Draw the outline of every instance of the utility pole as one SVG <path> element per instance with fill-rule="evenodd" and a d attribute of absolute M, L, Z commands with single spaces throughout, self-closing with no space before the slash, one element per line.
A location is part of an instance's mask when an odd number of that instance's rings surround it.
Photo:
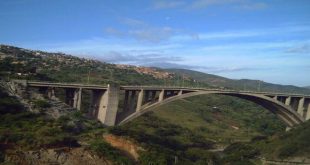
<path fill-rule="evenodd" d="M 89 68 L 88 75 L 87 84 L 89 84 L 90 76 L 90 70 Z"/>
<path fill-rule="evenodd" d="M 184 74 L 183 72 L 182 79 L 182 87 L 184 87 Z"/>
<path fill-rule="evenodd" d="M 261 82 L 262 81 L 258 80 L 258 90 L 260 93 L 261 89 Z"/>

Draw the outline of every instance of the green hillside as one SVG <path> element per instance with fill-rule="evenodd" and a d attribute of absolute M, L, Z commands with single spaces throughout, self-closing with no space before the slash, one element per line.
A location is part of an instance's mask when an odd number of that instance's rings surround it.
<path fill-rule="evenodd" d="M 290 85 L 282 85 L 269 83 L 256 80 L 250 80 L 246 79 L 236 80 L 230 79 L 223 77 L 205 73 L 191 70 L 181 69 L 167 69 L 167 70 L 178 74 L 192 77 L 192 78 L 201 83 L 206 83 L 215 87 L 222 87 L 232 89 L 242 90 L 259 91 L 281 92 L 294 93 L 299 93 L 310 94 L 310 89 L 307 89 Z"/>
<path fill-rule="evenodd" d="M 307 121 L 296 128 L 288 132 L 283 132 L 280 134 L 261 141 L 256 141 L 252 143 L 253 146 L 260 149 L 265 157 L 270 158 L 277 158 L 286 159 L 290 157 L 306 157 L 310 160 L 310 140 L 309 142 L 310 136 L 310 121 Z"/>

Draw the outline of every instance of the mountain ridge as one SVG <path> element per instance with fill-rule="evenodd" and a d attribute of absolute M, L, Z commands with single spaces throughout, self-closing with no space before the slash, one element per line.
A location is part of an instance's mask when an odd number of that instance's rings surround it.
<path fill-rule="evenodd" d="M 128 83 L 129 84 L 146 85 L 139 81 L 141 79 L 145 81 L 144 83 L 156 85 L 161 84 L 177 86 L 184 86 L 184 78 L 185 80 L 185 85 L 189 85 L 195 87 L 209 87 L 240 90 L 246 90 L 267 92 L 278 92 L 295 93 L 310 94 L 310 89 L 306 88 L 303 88 L 291 85 L 286 85 L 274 84 L 258 80 L 242 79 L 238 80 L 201 72 L 187 69 L 167 69 L 152 67 L 142 67 L 130 65 L 118 64 L 111 64 L 94 59 L 87 59 L 61 53 L 53 53 L 36 50 L 27 49 L 1 44 L 0 47 L 0 59 L 4 59 L 8 57 L 15 59 L 12 61 L 19 64 L 21 63 L 25 63 L 24 59 L 28 60 L 26 64 L 28 68 L 30 64 L 39 67 L 40 72 L 48 75 L 52 77 L 60 72 L 58 76 L 63 76 L 68 68 L 77 71 L 83 72 L 84 79 L 82 78 L 76 79 L 78 76 L 70 78 L 66 77 L 69 82 L 73 80 L 77 81 L 81 80 L 81 82 L 86 81 L 85 77 L 89 76 L 90 71 L 94 71 L 96 75 L 105 74 L 105 76 L 97 77 L 95 78 L 101 81 L 93 81 L 96 82 L 103 82 L 108 83 L 112 81 L 118 81 L 122 80 L 124 84 Z M 132 77 L 128 76 L 128 72 L 134 76 Z M 59 66 L 55 65 L 55 60 Z M 33 62 L 35 58 L 37 62 Z M 126 79 L 130 79 L 129 83 Z"/>

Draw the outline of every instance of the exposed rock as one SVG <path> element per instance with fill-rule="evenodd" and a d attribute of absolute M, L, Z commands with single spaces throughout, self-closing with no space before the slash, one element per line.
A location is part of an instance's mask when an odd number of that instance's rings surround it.
<path fill-rule="evenodd" d="M 78 164 L 85 165 L 83 164 L 92 165 L 109 165 L 113 164 L 109 161 L 99 157 L 98 156 L 83 148 L 75 148 L 71 149 L 67 148 L 61 148 L 57 149 L 49 149 L 45 150 L 43 149 L 36 151 L 15 151 L 7 152 L 5 157 L 5 161 L 6 163 L 10 163 L 28 165 L 36 164 L 37 165 L 53 164 L 70 165 L 74 165 Z"/>

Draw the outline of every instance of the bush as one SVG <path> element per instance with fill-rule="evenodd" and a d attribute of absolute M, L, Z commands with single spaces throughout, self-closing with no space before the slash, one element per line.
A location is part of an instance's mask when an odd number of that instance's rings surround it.
<path fill-rule="evenodd" d="M 246 161 L 251 159 L 255 159 L 260 154 L 259 150 L 255 148 L 248 144 L 244 143 L 235 143 L 227 147 L 224 151 L 225 156 L 224 159 L 225 162 L 237 162 L 242 163 L 240 162 Z"/>
<path fill-rule="evenodd" d="M 3 162 L 4 162 L 5 155 L 4 151 L 0 148 L 0 163 Z M 1 147 L 1 146 L 0 145 L 0 147 Z"/>
<path fill-rule="evenodd" d="M 284 145 L 284 146 L 280 148 L 279 153 L 279 157 L 282 158 L 286 158 L 295 154 L 299 149 L 298 145 L 294 143 L 289 143 L 291 144 Z"/>
<path fill-rule="evenodd" d="M 1 115 L 9 113 L 11 114 L 15 114 L 21 112 L 24 108 L 23 106 L 16 98 L 8 96 L 0 96 L 1 97 L 0 100 L 0 113 Z"/>
<path fill-rule="evenodd" d="M 44 100 L 38 100 L 34 101 L 34 103 L 35 107 L 40 108 L 48 108 L 52 106 L 46 101 Z"/>

